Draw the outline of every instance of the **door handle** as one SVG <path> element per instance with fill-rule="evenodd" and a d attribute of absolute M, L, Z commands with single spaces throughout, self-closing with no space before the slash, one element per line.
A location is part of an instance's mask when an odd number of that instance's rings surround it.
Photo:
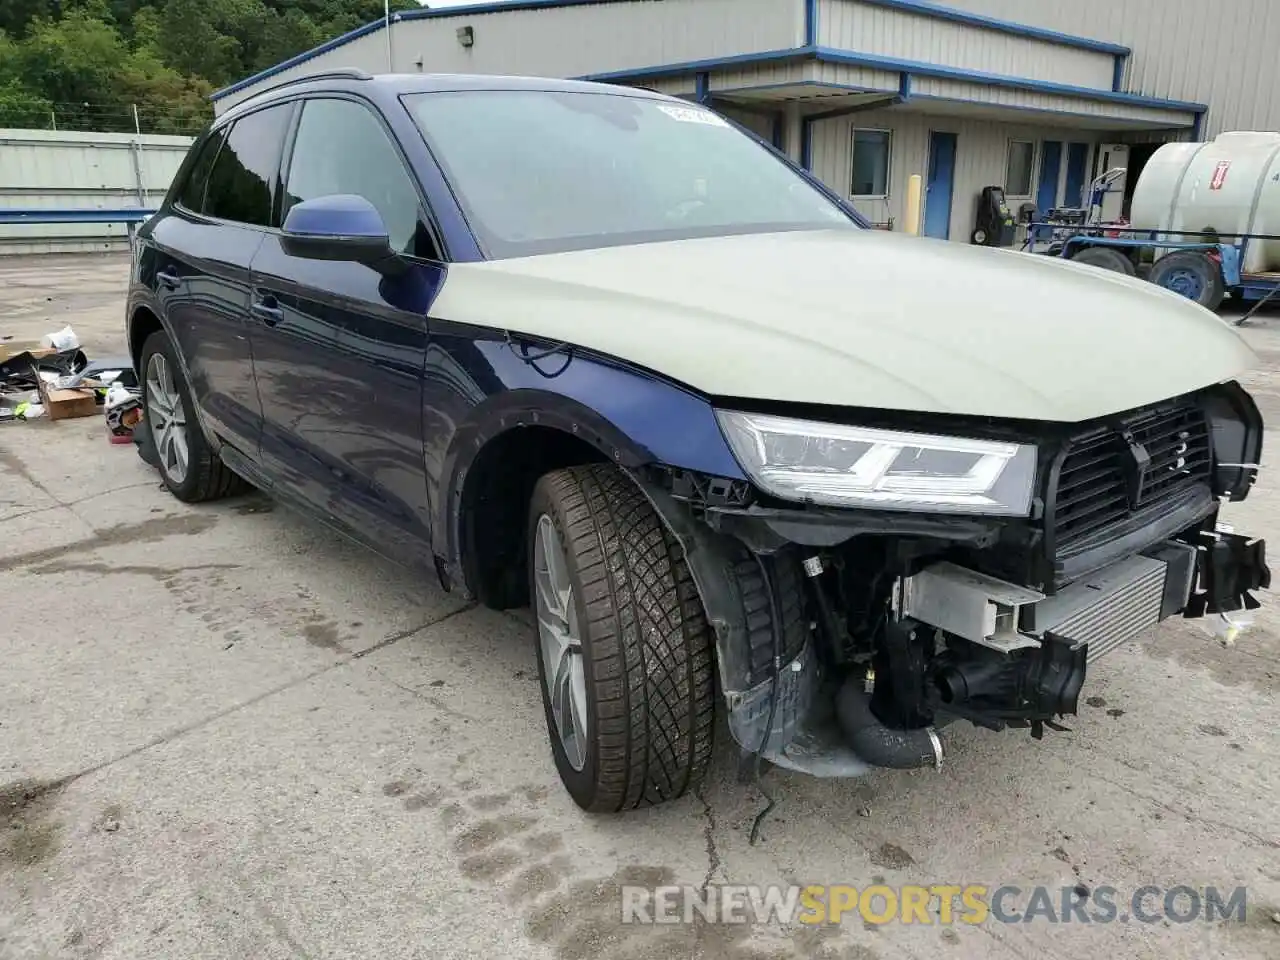
<path fill-rule="evenodd" d="M 251 310 L 254 315 L 260 319 L 268 326 L 276 326 L 283 318 L 283 309 L 279 307 L 274 298 L 268 298 L 261 301 L 257 301 L 252 304 Z"/>
<path fill-rule="evenodd" d="M 183 281 L 181 277 L 173 273 L 161 271 L 156 273 L 156 280 L 165 288 L 171 290 L 177 289 Z"/>

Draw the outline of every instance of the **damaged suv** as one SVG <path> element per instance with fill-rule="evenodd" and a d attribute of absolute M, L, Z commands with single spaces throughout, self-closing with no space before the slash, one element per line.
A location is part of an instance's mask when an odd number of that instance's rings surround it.
<path fill-rule="evenodd" d="M 1269 580 L 1262 543 L 1218 525 L 1220 503 L 1244 498 L 1255 480 L 1263 430 L 1258 408 L 1235 379 L 1255 358 L 1236 333 L 1202 308 L 1156 287 L 1072 263 L 873 232 L 840 198 L 767 145 L 705 108 L 645 91 L 540 79 L 332 73 L 290 81 L 231 108 L 194 146 L 161 210 L 141 229 L 128 306 L 129 336 L 163 482 L 183 501 L 211 500 L 249 482 L 390 555 L 434 570 L 444 585 L 498 609 L 529 604 L 553 759 L 568 791 L 583 808 L 611 812 L 674 798 L 698 782 L 709 760 L 718 704 L 743 755 L 823 777 L 941 763 L 947 721 L 1041 733 L 1074 712 L 1091 664 L 1160 620 L 1251 609 Z"/>

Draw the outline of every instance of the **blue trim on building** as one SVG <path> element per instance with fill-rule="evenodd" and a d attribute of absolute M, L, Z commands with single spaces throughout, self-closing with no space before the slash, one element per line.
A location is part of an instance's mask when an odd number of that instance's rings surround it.
<path fill-rule="evenodd" d="M 776 112 L 773 117 L 772 121 L 771 138 L 772 145 L 780 152 L 785 152 L 785 127 L 786 121 L 785 114 L 781 112 Z"/>
<path fill-rule="evenodd" d="M 905 102 L 911 98 L 911 76 L 908 72 L 904 71 L 900 75 L 898 93 L 901 102 Z"/>
<path fill-rule="evenodd" d="M 1049 113 L 1058 117 L 1075 117 L 1097 121 L 1099 115 L 1078 112 L 1057 110 L 1049 111 L 1034 107 L 1010 105 L 970 99 L 962 99 L 924 94 L 913 93 L 911 99 L 915 101 L 928 101 L 942 103 L 963 103 L 989 107 L 996 110 L 1035 114 Z M 1138 121 L 1125 121 L 1135 125 L 1134 129 L 1188 129 L 1187 127 L 1173 127 L 1166 121 Z M 1202 114 L 1196 114 L 1193 119 L 1199 118 Z M 1190 129 L 1194 129 L 1194 125 Z"/>
<path fill-rule="evenodd" d="M 804 21 L 804 42 L 806 46 L 813 47 L 817 45 L 818 39 L 818 0 L 805 0 Z"/>
<path fill-rule="evenodd" d="M 695 74 L 694 101 L 700 104 L 709 105 L 711 100 L 710 87 L 710 74 L 704 70 Z"/>
<path fill-rule="evenodd" d="M 1126 56 L 1131 53 L 1130 48 L 1122 45 L 1068 34 L 983 15 L 971 13 L 923 0 L 859 0 L 861 2 L 937 19 L 949 21 L 1075 48 Z"/>
<path fill-rule="evenodd" d="M 754 64 L 777 64 L 812 59 L 817 48 L 799 47 L 691 61 L 673 64 L 665 64 L 647 67 L 587 74 L 572 78 L 578 80 L 611 83 L 654 77 L 661 77 Z"/>
<path fill-rule="evenodd" d="M 830 90 L 837 90 L 853 92 L 880 93 L 891 94 L 895 91 L 890 89 L 854 87 L 848 84 L 825 81 L 803 80 L 792 82 L 785 82 L 735 87 L 717 87 L 716 94 L 725 95 L 737 93 L 756 92 L 803 87 L 811 87 Z"/>
<path fill-rule="evenodd" d="M 1203 138 L 1203 125 L 1206 115 L 1205 113 L 1199 113 L 1195 115 L 1193 124 L 1191 130 L 1192 137 L 1191 138 L 1192 142 L 1201 142 Z"/>
<path fill-rule="evenodd" d="M 602 82 L 615 82 L 717 69 L 747 64 L 780 63 L 811 59 L 823 62 L 865 67 L 901 73 L 1062 95 L 1098 101 L 1192 113 L 1206 112 L 1205 104 L 1169 100 L 1147 96 L 949 67 L 917 61 L 911 61 L 822 47 L 788 49 L 581 76 L 574 79 Z"/>
<path fill-rule="evenodd" d="M 800 165 L 805 171 L 812 172 L 812 119 L 805 117 L 801 119 L 800 130 Z"/>
<path fill-rule="evenodd" d="M 1063 95 L 1104 102 L 1201 114 L 1207 110 L 1207 104 L 1169 100 L 1141 95 L 970 70 L 926 63 L 819 47 L 813 52 L 817 59 L 823 62 L 882 69 L 924 76 Z"/>
<path fill-rule="evenodd" d="M 1123 92 L 1123 79 L 1128 55 L 1116 54 L 1114 58 L 1113 69 L 1112 90 L 1115 92 Z"/>

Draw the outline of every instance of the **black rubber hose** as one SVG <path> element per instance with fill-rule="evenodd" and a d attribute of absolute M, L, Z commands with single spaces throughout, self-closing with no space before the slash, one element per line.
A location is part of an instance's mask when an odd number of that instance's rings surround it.
<path fill-rule="evenodd" d="M 860 677 L 852 676 L 844 684 L 837 695 L 836 706 L 837 717 L 849 745 L 863 760 L 872 765 L 897 769 L 910 769 L 929 766 L 940 766 L 942 758 L 941 744 L 932 727 L 907 730 L 894 730 L 883 725 L 871 711 L 871 696 L 863 691 Z"/>

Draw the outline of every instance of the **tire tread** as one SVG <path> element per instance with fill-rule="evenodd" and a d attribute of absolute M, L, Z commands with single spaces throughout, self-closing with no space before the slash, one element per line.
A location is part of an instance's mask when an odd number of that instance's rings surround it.
<path fill-rule="evenodd" d="M 590 656 L 596 706 L 596 777 L 589 810 L 612 813 L 659 803 L 679 797 L 700 781 L 711 758 L 714 716 L 714 658 L 711 631 L 680 546 L 634 481 L 611 464 L 592 464 L 555 471 L 542 479 L 549 501 L 561 512 L 570 562 L 577 572 L 587 615 L 586 655 Z"/>

